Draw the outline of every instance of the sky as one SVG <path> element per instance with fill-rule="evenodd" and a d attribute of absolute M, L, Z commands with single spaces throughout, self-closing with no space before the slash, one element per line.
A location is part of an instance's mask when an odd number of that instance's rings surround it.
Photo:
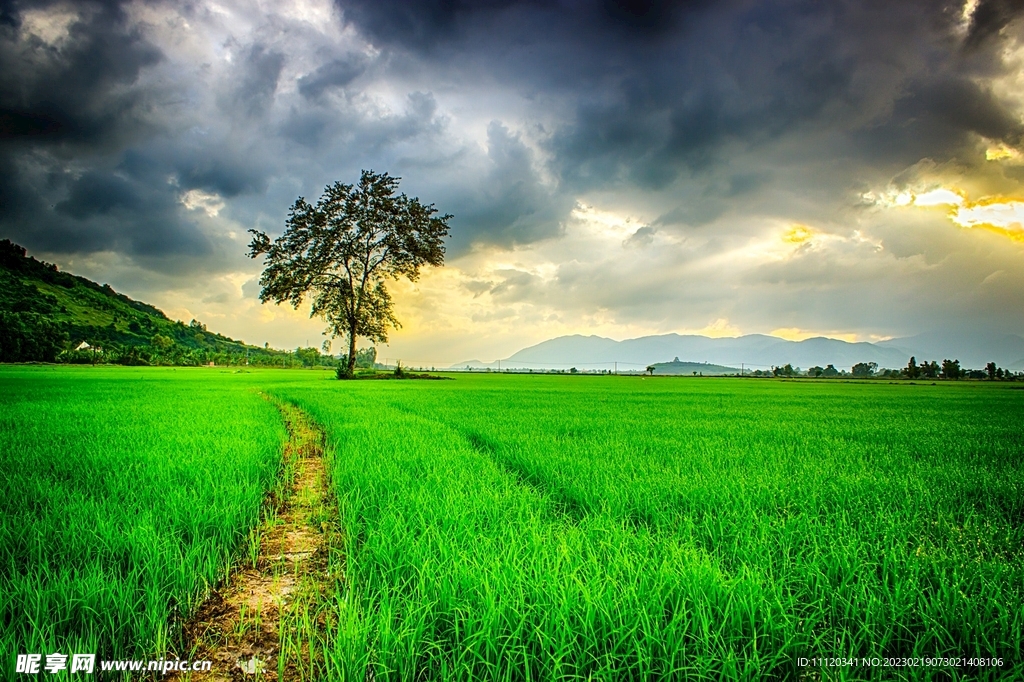
<path fill-rule="evenodd" d="M 525 346 L 564 334 L 594 334 L 619 339 L 670 332 L 726 336 L 763 332 L 794 340 L 817 335 L 870 341 L 946 329 L 1024 334 L 1024 3 L 1014 0 L 863 2 L 812 0 L 747 2 L 374 0 L 69 2 L 0 0 L 0 235 L 27 247 L 31 254 L 162 308 L 172 319 L 196 319 L 229 336 L 281 348 L 321 344 L 323 324 L 301 310 L 259 303 L 260 262 L 247 258 L 248 228 L 279 235 L 295 198 L 314 200 L 334 181 L 355 182 L 363 168 L 402 177 L 400 190 L 453 215 L 445 266 L 391 285 L 401 326 L 377 355 L 416 366 L 504 358 Z"/>

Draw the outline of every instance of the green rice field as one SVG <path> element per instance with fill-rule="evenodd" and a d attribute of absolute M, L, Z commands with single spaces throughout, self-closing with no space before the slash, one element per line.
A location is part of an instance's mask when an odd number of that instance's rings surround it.
<path fill-rule="evenodd" d="M 177 624 L 246 553 L 246 537 L 260 518 L 261 500 L 279 482 L 284 426 L 273 401 L 296 404 L 324 430 L 343 546 L 331 569 L 345 575 L 323 606 L 326 630 L 311 643 L 324 659 L 313 680 L 1010 679 L 1024 677 L 1024 390 L 980 382 L 834 382 L 602 376 L 455 375 L 452 381 L 334 381 L 328 373 L 309 371 L 9 366 L 0 368 L 0 636 L 10 672 L 18 651 L 96 650 L 111 657 L 154 656 L 174 647 Z M 958 659 L 906 667 L 814 664 L 821 658 Z"/>
<path fill-rule="evenodd" d="M 285 432 L 274 408 L 254 392 L 228 382 L 173 370 L 142 371 L 107 368 L 1 368 L 0 373 L 0 589 L 0 641 L 9 659 L 5 674 L 14 669 L 14 655 L 19 652 L 89 651 L 114 659 L 166 647 L 170 618 L 193 608 L 207 586 L 223 577 L 249 527 L 257 521 L 264 490 L 273 485 Z"/>

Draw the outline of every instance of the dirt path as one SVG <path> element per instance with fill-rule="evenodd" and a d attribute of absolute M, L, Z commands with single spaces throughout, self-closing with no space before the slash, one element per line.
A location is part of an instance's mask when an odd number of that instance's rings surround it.
<path fill-rule="evenodd" d="M 319 652 L 327 629 L 329 609 L 324 609 L 340 576 L 330 574 L 329 553 L 340 545 L 337 518 L 323 456 L 323 434 L 301 410 L 289 404 L 277 403 L 290 433 L 283 456 L 283 484 L 268 496 L 264 520 L 249 538 L 248 553 L 225 585 L 214 591 L 182 629 L 190 648 L 182 658 L 213 661 L 211 672 L 173 675 L 165 679 L 217 682 L 231 680 L 306 680 L 316 677 L 322 667 Z"/>

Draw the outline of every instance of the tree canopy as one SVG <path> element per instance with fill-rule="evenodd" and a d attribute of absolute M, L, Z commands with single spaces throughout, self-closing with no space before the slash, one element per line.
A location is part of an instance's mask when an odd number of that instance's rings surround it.
<path fill-rule="evenodd" d="M 356 341 L 361 337 L 377 342 L 387 342 L 389 329 L 401 326 L 393 312 L 393 302 L 384 282 L 404 277 L 415 282 L 423 265 L 443 266 L 444 238 L 448 235 L 450 215 L 440 215 L 433 205 L 396 193 L 400 178 L 364 170 L 357 186 L 336 182 L 328 187 L 314 206 L 300 196 L 290 209 L 284 234 L 272 241 L 263 231 L 251 230 L 250 257 L 265 256 L 265 267 L 260 280 L 262 302 L 289 303 L 297 309 L 308 296 L 312 303 L 311 316 L 318 316 L 328 324 L 325 333 L 331 337 L 348 336 L 349 345 L 345 376 L 353 376 L 356 359 Z"/>

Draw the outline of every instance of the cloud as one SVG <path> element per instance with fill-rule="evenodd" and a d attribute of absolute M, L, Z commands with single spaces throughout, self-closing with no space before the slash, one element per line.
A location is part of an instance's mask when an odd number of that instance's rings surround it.
<path fill-rule="evenodd" d="M 66 3 L 27 0 L 0 4 L 0 160 L 0 232 L 61 263 L 110 263 L 129 285 L 192 297 L 195 310 L 220 314 L 245 337 L 260 326 L 226 310 L 250 304 L 259 264 L 244 258 L 244 231 L 251 226 L 278 234 L 295 197 L 316 198 L 328 182 L 355 180 L 363 167 L 402 176 L 401 189 L 454 215 L 448 253 L 452 275 L 404 293 L 405 315 L 422 315 L 403 334 L 430 335 L 441 349 L 440 329 L 470 329 L 461 317 L 446 317 L 444 297 L 461 302 L 490 340 L 562 332 L 695 330 L 725 319 L 730 330 L 821 329 L 880 335 L 929 329 L 947 314 L 967 324 L 1012 326 L 1024 311 L 1012 273 L 1022 271 L 1015 209 L 977 208 L 989 197 L 1024 197 L 1024 102 L 1019 95 L 1024 39 L 1017 1 L 985 0 L 956 7 L 943 0 L 899 2 L 580 2 L 299 0 L 272 8 L 249 0 L 173 3 L 164 0 Z M 941 189 L 965 198 L 963 225 L 951 221 Z M 908 211 L 881 205 L 909 191 L 918 199 Z M 221 283 L 205 294 L 194 289 L 197 278 Z"/>
<path fill-rule="evenodd" d="M 967 36 L 964 44 L 967 49 L 977 48 L 982 44 L 996 36 L 1013 20 L 1024 11 L 1024 5 L 1013 0 L 980 0 L 975 3 L 971 13 Z"/>
<path fill-rule="evenodd" d="M 236 77 L 238 84 L 232 94 L 234 106 L 226 107 L 236 111 L 240 110 L 250 116 L 258 116 L 266 113 L 274 98 L 285 61 L 285 55 L 258 43 L 250 46 L 245 50 L 244 56 L 237 69 Z"/>
<path fill-rule="evenodd" d="M 455 238 L 453 244 L 456 250 L 473 242 L 510 246 L 519 243 L 528 243 L 559 235 L 561 222 L 566 219 L 573 203 L 569 197 L 558 195 L 550 185 L 542 181 L 533 153 L 520 137 L 499 121 L 491 121 L 487 127 L 487 145 L 486 160 L 481 159 L 484 171 L 479 178 L 469 184 L 462 198 L 463 209 L 452 222 Z"/>
<path fill-rule="evenodd" d="M 657 230 L 653 227 L 649 226 L 643 226 L 638 229 L 623 242 L 626 246 L 640 247 L 652 245 Z"/>
<path fill-rule="evenodd" d="M 33 141 L 44 144 L 67 144 L 79 146 L 111 145 L 149 130 L 152 90 L 134 87 L 143 70 L 161 61 L 165 57 L 139 28 L 130 24 L 118 4 L 83 4 L 66 17 L 66 33 L 52 44 L 33 31 L 34 25 L 22 20 L 27 12 L 47 12 L 49 3 L 28 3 L 4 10 L 7 24 L 0 33 L 0 62 L 7 65 L 0 73 L 0 139 L 8 142 Z"/>
<path fill-rule="evenodd" d="M 317 67 L 314 71 L 299 78 L 297 82 L 299 92 L 308 99 L 318 99 L 326 90 L 347 86 L 364 72 L 367 66 L 365 56 L 360 54 L 349 54 Z"/>

